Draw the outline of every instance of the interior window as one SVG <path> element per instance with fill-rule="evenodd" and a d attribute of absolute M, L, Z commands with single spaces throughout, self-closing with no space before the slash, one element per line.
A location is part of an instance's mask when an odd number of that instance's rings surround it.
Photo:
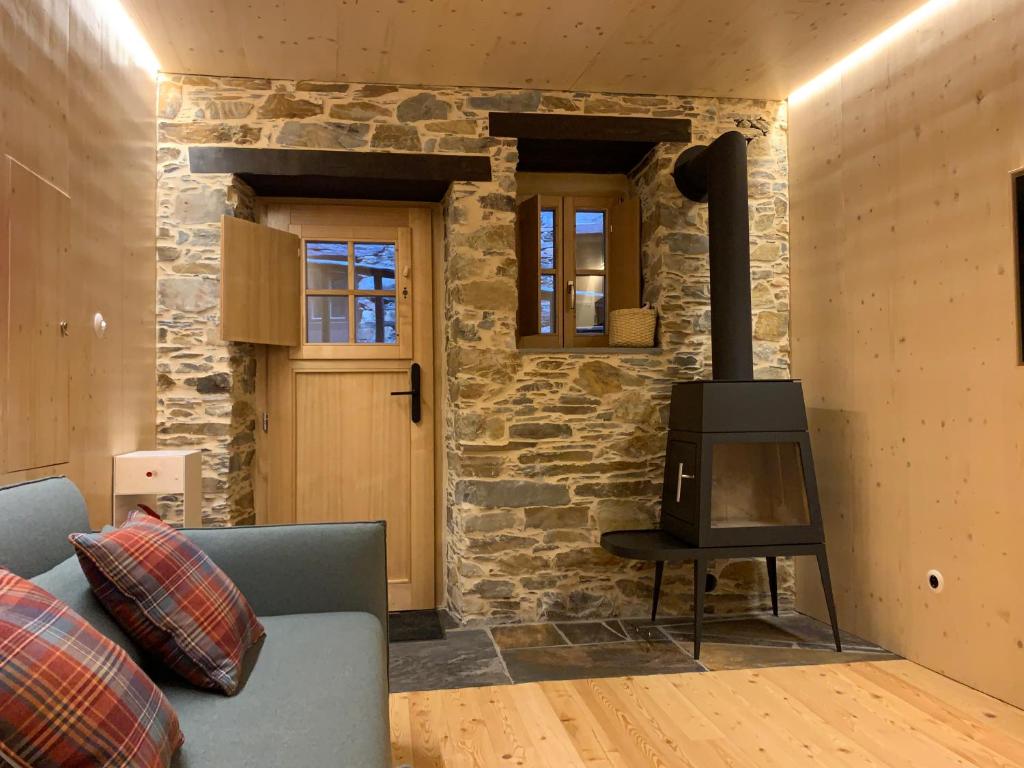
<path fill-rule="evenodd" d="M 639 306 L 639 207 L 636 200 L 613 197 L 557 196 L 539 195 L 524 199 L 519 206 L 519 346 L 561 347 L 608 346 L 607 321 L 610 310 Z M 617 236 L 612 224 L 617 220 L 625 225 Z"/>

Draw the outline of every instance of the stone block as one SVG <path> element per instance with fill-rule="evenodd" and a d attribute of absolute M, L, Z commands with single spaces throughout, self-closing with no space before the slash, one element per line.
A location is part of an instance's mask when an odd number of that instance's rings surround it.
<path fill-rule="evenodd" d="M 276 143 L 285 147 L 339 149 L 354 149 L 366 146 L 370 127 L 362 123 L 330 122 L 324 123 L 304 123 L 291 121 L 284 124 L 277 134 Z"/>
<path fill-rule="evenodd" d="M 483 480 L 461 480 L 456 483 L 456 502 L 471 504 L 482 508 L 519 507 L 532 507 L 548 505 L 560 506 L 569 504 L 569 491 L 564 485 L 510 480 L 487 481 Z"/>
<path fill-rule="evenodd" d="M 163 123 L 159 124 L 158 137 L 161 143 L 177 143 L 191 145 L 220 144 L 253 145 L 260 139 L 261 130 L 258 126 L 227 124 L 205 123 Z"/>
<path fill-rule="evenodd" d="M 160 280 L 159 287 L 160 307 L 190 313 L 194 313 L 212 309 L 219 306 L 219 281 L 201 277 L 168 277 Z"/>
<path fill-rule="evenodd" d="M 420 151 L 422 147 L 418 132 L 415 126 L 407 125 L 397 125 L 381 124 L 376 126 L 371 141 L 371 146 L 377 148 L 392 149 L 406 151 Z"/>
<path fill-rule="evenodd" d="M 758 312 L 754 328 L 754 337 L 759 340 L 772 341 L 778 341 L 785 338 L 788 333 L 788 315 L 770 310 Z"/>
<path fill-rule="evenodd" d="M 514 439 L 520 439 L 539 440 L 571 437 L 573 433 L 571 426 L 567 424 L 547 422 L 529 423 L 516 424 L 509 427 L 509 436 Z"/>
<path fill-rule="evenodd" d="M 266 119 L 299 119 L 323 114 L 323 104 L 316 101 L 294 97 L 284 93 L 275 93 L 268 96 L 259 107 L 258 112 L 259 117 Z"/>
<path fill-rule="evenodd" d="M 505 312 L 514 312 L 517 306 L 517 299 L 518 293 L 515 283 L 510 280 L 500 279 L 491 280 L 475 280 L 456 285 L 452 289 L 453 299 L 455 303 L 478 309 L 484 309 Z"/>
<path fill-rule="evenodd" d="M 348 121 L 365 122 L 384 117 L 389 117 L 392 113 L 390 108 L 366 101 L 356 101 L 347 103 L 338 103 L 331 105 L 329 114 L 331 118 Z"/>
<path fill-rule="evenodd" d="M 576 383 L 581 389 L 589 394 L 600 397 L 612 393 L 621 392 L 624 387 L 640 385 L 639 378 L 608 363 L 601 361 L 589 361 L 580 366 L 577 375 Z"/>
<path fill-rule="evenodd" d="M 398 120 L 404 123 L 428 120 L 446 120 L 451 112 L 451 105 L 439 99 L 431 93 L 421 93 L 404 100 L 399 104 L 396 113 Z"/>
<path fill-rule="evenodd" d="M 159 118 L 172 119 L 178 116 L 182 105 L 182 89 L 180 84 L 164 79 L 159 83 L 158 90 L 158 99 L 157 114 Z"/>
<path fill-rule="evenodd" d="M 466 102 L 471 109 L 485 111 L 528 112 L 536 111 L 541 104 L 541 91 L 508 91 L 508 92 L 482 96 L 471 96 Z"/>
<path fill-rule="evenodd" d="M 198 187 L 178 191 L 174 198 L 174 217 L 182 225 L 219 223 L 221 216 L 229 212 L 227 205 L 227 191 L 222 188 Z M 219 243 L 219 234 L 216 242 Z"/>
<path fill-rule="evenodd" d="M 548 529 L 561 528 L 576 528 L 583 527 L 588 521 L 588 511 L 586 507 L 574 506 L 565 507 L 542 507 L 528 508 L 524 510 L 525 517 L 524 522 L 526 528 Z"/>
<path fill-rule="evenodd" d="M 660 492 L 660 483 L 648 481 L 632 481 L 585 482 L 574 486 L 574 494 L 579 497 L 598 498 L 614 498 L 650 496 Z"/>
<path fill-rule="evenodd" d="M 327 82 L 304 80 L 299 80 L 295 86 L 295 90 L 302 92 L 312 92 L 342 94 L 347 92 L 351 86 L 347 83 Z"/>

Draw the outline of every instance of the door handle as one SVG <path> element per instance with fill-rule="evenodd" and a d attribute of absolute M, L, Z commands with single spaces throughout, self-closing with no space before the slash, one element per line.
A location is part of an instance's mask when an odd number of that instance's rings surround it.
<path fill-rule="evenodd" d="M 694 474 L 685 474 L 684 466 L 683 462 L 679 462 L 678 469 L 676 495 L 676 502 L 679 503 L 681 502 L 683 480 L 686 479 L 694 479 Z"/>
<path fill-rule="evenodd" d="M 567 282 L 567 296 L 569 304 L 569 309 L 574 311 L 576 304 L 576 299 L 575 282 L 571 280 Z"/>
<path fill-rule="evenodd" d="M 392 391 L 390 396 L 408 396 L 411 398 L 410 403 L 410 416 L 413 423 L 420 423 L 422 414 L 421 401 L 421 368 L 419 364 L 414 362 L 410 367 L 410 389 L 403 391 Z"/>

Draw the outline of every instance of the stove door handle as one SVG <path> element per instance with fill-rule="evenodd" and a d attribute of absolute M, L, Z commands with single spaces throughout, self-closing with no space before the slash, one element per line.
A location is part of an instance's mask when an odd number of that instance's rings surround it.
<path fill-rule="evenodd" d="M 684 462 L 679 462 L 678 469 L 676 499 L 676 504 L 681 502 L 682 489 L 683 479 L 694 479 L 694 474 L 685 474 Z"/>

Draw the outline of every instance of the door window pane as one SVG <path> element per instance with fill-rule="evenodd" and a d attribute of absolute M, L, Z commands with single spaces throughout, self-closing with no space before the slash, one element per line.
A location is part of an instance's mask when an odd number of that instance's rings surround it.
<path fill-rule="evenodd" d="M 348 244 L 344 242 L 312 241 L 307 241 L 305 245 L 306 251 L 306 282 L 308 290 L 344 290 L 348 288 Z"/>
<path fill-rule="evenodd" d="M 605 211 L 588 211 L 576 210 L 575 215 L 574 237 L 576 265 L 577 270 L 604 270 L 606 249 L 605 236 Z"/>
<path fill-rule="evenodd" d="M 555 314 L 555 275 L 541 275 L 540 282 L 540 333 L 545 334 L 550 334 L 554 333 L 556 329 Z"/>
<path fill-rule="evenodd" d="M 349 334 L 349 315 L 348 304 L 349 300 L 347 296 L 307 296 L 307 331 L 306 335 L 307 343 L 347 343 Z"/>
<path fill-rule="evenodd" d="M 580 334 L 601 334 L 605 332 L 605 280 L 604 276 L 582 275 L 577 275 L 575 284 L 576 298 L 576 332 Z"/>
<path fill-rule="evenodd" d="M 556 217 L 555 209 L 551 208 L 541 209 L 540 232 L 540 266 L 542 270 L 555 270 L 556 256 L 556 241 L 555 237 Z"/>
<path fill-rule="evenodd" d="M 354 247 L 356 289 L 361 291 L 370 290 L 395 290 L 396 248 L 394 243 L 375 243 L 355 242 Z"/>
<path fill-rule="evenodd" d="M 356 301 L 356 343 L 397 344 L 396 316 L 396 299 L 391 296 L 357 296 Z"/>

